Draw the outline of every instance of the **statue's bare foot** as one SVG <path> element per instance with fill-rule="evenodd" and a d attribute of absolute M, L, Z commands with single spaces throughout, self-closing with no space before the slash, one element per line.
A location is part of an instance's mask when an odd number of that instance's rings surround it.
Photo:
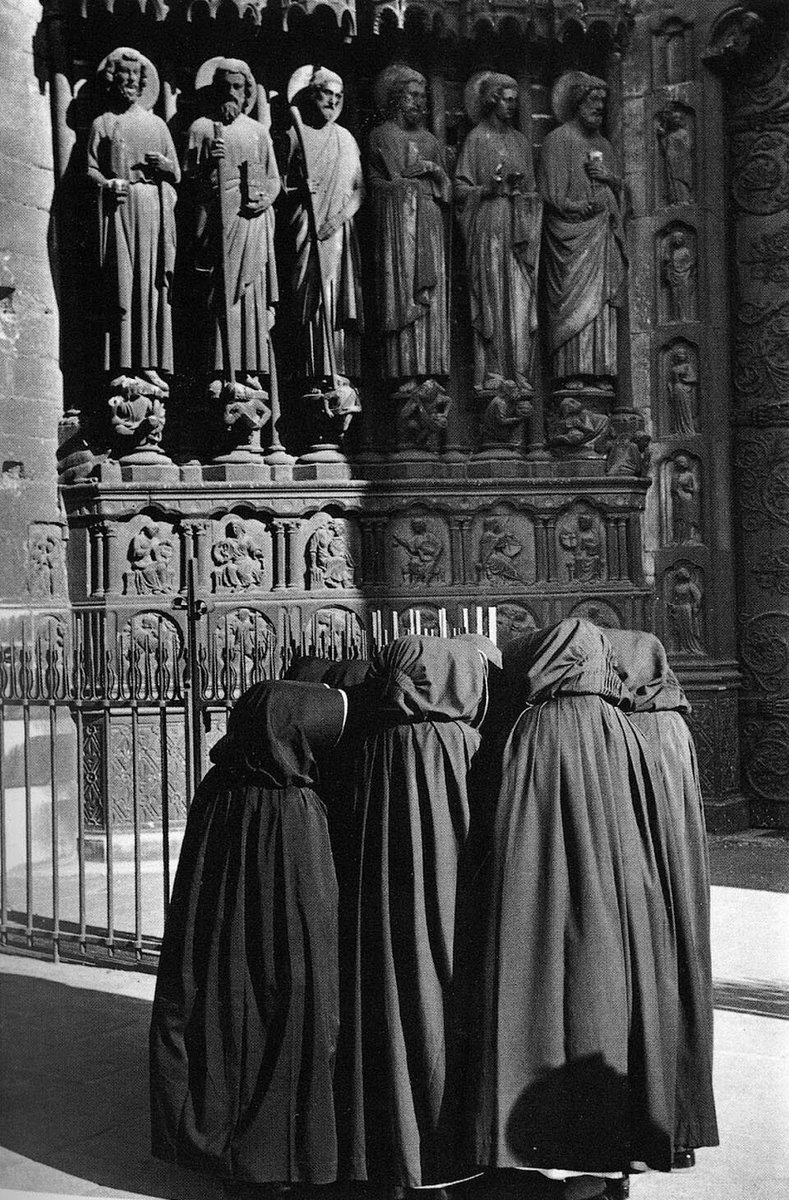
<path fill-rule="evenodd" d="M 169 394 L 169 385 L 158 373 L 155 369 L 149 368 L 138 372 L 141 378 L 166 394 Z"/>

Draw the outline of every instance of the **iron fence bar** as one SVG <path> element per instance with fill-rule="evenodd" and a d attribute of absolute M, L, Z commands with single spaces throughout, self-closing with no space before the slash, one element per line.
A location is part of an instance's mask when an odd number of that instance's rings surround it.
<path fill-rule="evenodd" d="M 160 699 L 159 714 L 160 742 L 161 746 L 161 789 L 162 821 L 163 907 L 164 918 L 166 918 L 170 895 L 170 816 L 169 812 L 170 798 L 169 775 L 169 757 L 167 737 L 167 709 L 164 701 Z"/>
<path fill-rule="evenodd" d="M 136 699 L 131 703 L 131 738 L 132 760 L 131 767 L 134 857 L 134 946 L 137 956 L 141 957 L 142 941 L 142 900 L 141 839 L 141 821 L 139 791 L 138 756 L 139 734 L 139 716 L 138 703 Z"/>
<path fill-rule="evenodd" d="M 5 786 L 4 773 L 5 743 L 5 707 L 0 695 L 0 944 L 7 945 L 7 855 Z"/>
<path fill-rule="evenodd" d="M 102 768 L 102 779 L 105 808 L 106 863 L 107 923 L 107 935 L 105 942 L 110 958 L 114 953 L 115 944 L 114 933 L 114 873 L 113 850 L 114 849 L 112 799 L 110 788 L 111 728 L 109 702 L 104 699 L 103 711 L 104 750 Z"/>
<path fill-rule="evenodd" d="M 77 743 L 77 822 L 78 885 L 79 933 L 80 946 L 83 954 L 86 950 L 87 942 L 86 894 L 85 871 L 85 837 L 84 814 L 85 793 L 84 780 L 83 714 L 81 705 L 76 705 L 74 709 Z"/>
<path fill-rule="evenodd" d="M 23 758 L 25 805 L 25 845 L 26 859 L 25 870 L 26 892 L 26 918 L 25 937 L 28 948 L 33 948 L 33 917 L 34 897 L 32 864 L 33 860 L 32 797 L 30 758 L 30 713 L 29 700 L 25 697 L 22 701 L 23 725 Z"/>
<path fill-rule="evenodd" d="M 51 807 L 52 873 L 52 899 L 53 911 L 52 958 L 55 963 L 59 962 L 60 954 L 59 940 L 60 934 L 60 886 L 59 863 L 59 819 L 56 769 L 57 725 L 57 709 L 54 699 L 49 699 Z"/>

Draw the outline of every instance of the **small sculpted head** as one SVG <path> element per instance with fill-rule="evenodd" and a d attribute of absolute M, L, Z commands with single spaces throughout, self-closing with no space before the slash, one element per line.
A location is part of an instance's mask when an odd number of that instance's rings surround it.
<path fill-rule="evenodd" d="M 308 92 L 308 101 L 311 111 L 312 123 L 320 125 L 330 124 L 336 121 L 342 109 L 344 97 L 344 87 L 342 79 L 336 74 L 328 69 L 319 67 L 314 73 L 310 82 Z"/>
<path fill-rule="evenodd" d="M 493 118 L 504 124 L 513 124 L 517 112 L 519 91 L 515 79 L 506 75 L 492 73 L 483 80 L 480 87 L 480 108 L 482 116 L 489 119 Z"/>
<path fill-rule="evenodd" d="M 221 67 L 215 71 L 212 87 L 215 109 L 219 118 L 224 125 L 230 125 L 244 110 L 249 99 L 249 81 L 243 72 Z"/>
<path fill-rule="evenodd" d="M 105 79 L 112 99 L 117 107 L 125 110 L 137 102 L 145 84 L 146 68 L 140 57 L 133 50 L 118 50 L 108 58 L 105 71 Z"/>

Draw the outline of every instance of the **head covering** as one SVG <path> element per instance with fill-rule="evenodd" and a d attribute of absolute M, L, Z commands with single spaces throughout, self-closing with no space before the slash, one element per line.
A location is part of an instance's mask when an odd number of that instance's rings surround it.
<path fill-rule="evenodd" d="M 341 693 L 322 684 L 279 680 L 262 682 L 250 688 L 240 697 L 229 717 L 227 733 L 211 750 L 210 757 L 217 766 L 250 776 L 269 787 L 314 786 L 318 775 L 317 756 L 335 745 L 342 734 L 345 706 Z"/>
<path fill-rule="evenodd" d="M 418 83 L 426 85 L 426 79 L 421 73 L 401 62 L 396 62 L 386 67 L 377 77 L 374 87 L 374 96 L 376 107 L 381 113 L 386 113 L 391 105 L 394 91 L 404 87 L 409 83 Z"/>
<path fill-rule="evenodd" d="M 454 641 L 467 642 L 475 646 L 481 654 L 483 654 L 487 660 L 498 668 L 502 668 L 502 654 L 498 647 L 487 637 L 481 634 L 475 633 L 465 633 L 454 636 Z"/>
<path fill-rule="evenodd" d="M 376 655 L 372 662 L 368 683 L 372 693 L 384 709 L 400 721 L 462 721 L 472 725 L 478 724 L 484 716 L 487 687 L 487 660 L 473 641 L 463 638 L 444 638 L 409 636 L 394 640 Z"/>
<path fill-rule="evenodd" d="M 655 634 L 639 631 L 606 629 L 605 636 L 612 648 L 620 675 L 632 698 L 632 709 L 637 712 L 645 712 L 663 710 L 691 711 L 691 706 L 668 660 L 665 648 Z"/>
<path fill-rule="evenodd" d="M 568 618 L 551 627 L 533 631 L 509 643 L 503 652 L 504 669 L 515 694 L 532 703 L 567 695 L 596 695 L 616 705 L 626 706 L 627 692 L 616 671 L 611 647 L 598 627 L 580 618 Z"/>
<path fill-rule="evenodd" d="M 218 56 L 210 59 L 202 64 L 197 73 L 195 80 L 195 91 L 212 86 L 217 71 L 244 75 L 246 82 L 246 98 L 243 110 L 245 114 L 249 114 L 253 108 L 257 99 L 257 85 L 249 65 L 245 61 L 238 59 Z"/>
<path fill-rule="evenodd" d="M 102 60 L 97 69 L 97 76 L 109 84 L 110 77 L 110 70 L 120 58 L 138 62 L 142 69 L 144 76 L 138 102 L 140 106 L 148 110 L 153 108 L 158 98 L 160 90 L 160 82 L 158 72 L 152 61 L 135 49 L 128 47 L 122 46 L 114 49 Z"/>
<path fill-rule="evenodd" d="M 295 655 L 285 675 L 286 679 L 308 682 L 324 683 L 334 688 L 352 687 L 364 682 L 370 670 L 370 661 L 366 659 L 345 659 L 333 660 L 313 655 Z"/>
<path fill-rule="evenodd" d="M 492 94 L 504 88 L 512 88 L 519 91 L 517 82 L 514 78 L 508 75 L 487 70 L 473 75 L 468 81 L 464 90 L 464 101 L 467 113 L 474 124 L 479 122 L 486 104 Z"/>
<path fill-rule="evenodd" d="M 591 91 L 600 90 L 607 93 L 609 87 L 604 80 L 581 71 L 570 71 L 561 76 L 554 85 L 551 100 L 553 114 L 559 122 L 563 123 L 571 119 L 577 111 L 579 105 Z"/>

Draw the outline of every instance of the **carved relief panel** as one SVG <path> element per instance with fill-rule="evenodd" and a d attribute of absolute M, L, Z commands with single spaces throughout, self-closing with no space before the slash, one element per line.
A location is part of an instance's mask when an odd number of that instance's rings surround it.
<path fill-rule="evenodd" d="M 472 525 L 473 563 L 477 583 L 483 588 L 492 590 L 517 588 L 536 579 L 535 545 L 533 524 L 525 514 L 503 507 L 494 511 L 483 512 L 476 517 Z"/>
<path fill-rule="evenodd" d="M 214 525 L 213 543 L 211 547 L 211 569 L 212 591 L 218 594 L 251 592 L 271 589 L 271 536 L 261 521 L 254 519 L 242 519 L 234 514 Z"/>
<path fill-rule="evenodd" d="M 652 24 L 652 63 L 653 83 L 658 86 L 682 83 L 691 78 L 694 58 L 692 23 L 675 13 L 671 13 L 662 20 L 659 15 Z"/>
<path fill-rule="evenodd" d="M 410 514 L 397 517 L 391 523 L 388 539 L 389 543 L 387 559 L 390 582 L 404 586 L 429 586 L 452 582 L 452 571 L 449 532 L 446 520 L 441 516 L 414 511 Z"/>
<path fill-rule="evenodd" d="M 689 106 L 676 101 L 670 101 L 655 116 L 655 142 L 658 161 L 655 173 L 656 187 L 656 203 L 660 207 L 694 203 L 696 199 L 696 170 L 695 166 L 696 124 L 695 112 Z"/>
<path fill-rule="evenodd" d="M 158 611 L 143 611 L 135 614 L 121 629 L 114 659 L 114 677 L 110 684 L 112 698 L 158 701 L 169 701 L 182 697 L 182 681 L 184 640 L 181 630 L 173 619 Z"/>
<path fill-rule="evenodd" d="M 213 630 L 209 661 L 203 664 L 203 680 L 207 695 L 217 699 L 235 700 L 254 683 L 273 677 L 278 674 L 276 632 L 269 618 L 257 609 L 245 606 L 231 609 L 218 614 Z"/>
<path fill-rule="evenodd" d="M 542 622 L 538 620 L 534 613 L 526 604 L 506 601 L 497 605 L 496 617 L 497 621 L 497 639 L 500 647 L 538 627 Z"/>
<path fill-rule="evenodd" d="M 338 605 L 323 607 L 314 612 L 302 633 L 302 652 L 331 658 L 366 657 L 368 652 L 367 636 L 364 625 L 357 614 L 350 609 Z"/>
<path fill-rule="evenodd" d="M 335 515 L 328 511 L 322 511 L 304 525 L 305 587 L 310 590 L 339 590 L 352 589 L 357 582 L 357 573 L 361 555 L 360 538 L 355 525 L 346 518 Z"/>
<path fill-rule="evenodd" d="M 27 591 L 33 599 L 47 600 L 66 594 L 65 559 L 62 527 L 54 523 L 34 523 L 29 526 L 25 550 Z"/>
<path fill-rule="evenodd" d="M 599 512 L 587 504 L 576 504 L 557 523 L 557 561 L 561 563 L 560 580 L 576 586 L 585 586 L 607 577 L 605 525 Z"/>
<path fill-rule="evenodd" d="M 146 516 L 134 519 L 120 536 L 126 536 L 125 567 L 123 574 L 123 593 L 130 596 L 153 596 L 174 594 L 178 589 L 179 563 L 177 535 L 172 525 Z"/>

